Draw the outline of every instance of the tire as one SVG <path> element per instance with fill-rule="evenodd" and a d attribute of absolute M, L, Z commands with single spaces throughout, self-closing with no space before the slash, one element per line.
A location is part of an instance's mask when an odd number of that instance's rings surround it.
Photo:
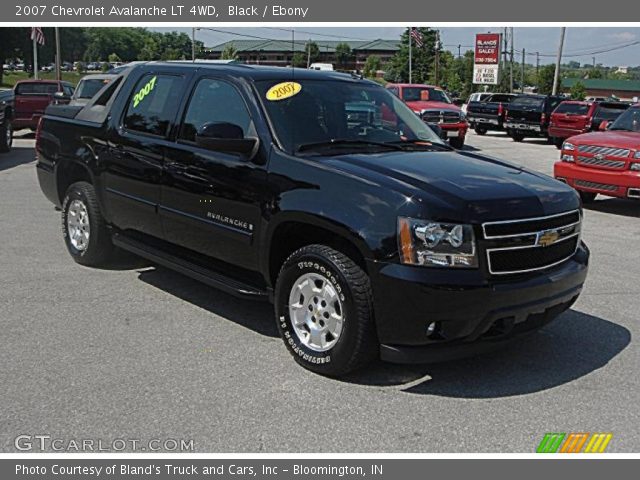
<path fill-rule="evenodd" d="M 554 143 L 557 149 L 560 150 L 562 149 L 562 146 L 564 142 L 564 139 L 556 137 L 555 139 L 554 137 Z"/>
<path fill-rule="evenodd" d="M 510 135 L 514 142 L 522 142 L 525 136 L 519 133 L 512 132 Z"/>
<path fill-rule="evenodd" d="M 487 133 L 487 129 L 482 127 L 475 127 L 474 130 L 477 135 L 481 135 L 481 136 L 486 134 Z"/>
<path fill-rule="evenodd" d="M 0 152 L 5 153 L 10 151 L 12 146 L 13 138 L 13 132 L 12 127 L 10 122 L 6 121 L 0 126 Z"/>
<path fill-rule="evenodd" d="M 349 257 L 327 246 L 315 244 L 303 247 L 296 251 L 284 262 L 277 279 L 275 293 L 275 310 L 278 329 L 287 349 L 297 363 L 307 369 L 326 376 L 339 377 L 360 368 L 378 356 L 379 348 L 373 317 L 372 296 L 369 276 Z M 334 316 L 342 321 L 328 322 Z M 315 289 L 322 288 L 316 292 L 312 286 L 315 282 Z M 301 305 L 296 308 L 289 305 Z M 295 321 L 296 314 L 300 321 Z"/>
<path fill-rule="evenodd" d="M 585 204 L 593 203 L 596 199 L 597 193 L 593 192 L 582 191 L 578 191 L 581 199 L 582 203 Z"/>
<path fill-rule="evenodd" d="M 62 207 L 62 230 L 66 246 L 74 261 L 85 266 L 98 267 L 108 266 L 116 250 L 111 241 L 111 236 L 100 210 L 93 186 L 86 182 L 78 182 L 71 185 L 66 192 Z"/>
<path fill-rule="evenodd" d="M 456 137 L 454 138 L 450 138 L 449 141 L 450 145 L 456 149 L 462 149 L 464 145 L 465 141 L 465 137 Z"/>
<path fill-rule="evenodd" d="M 552 137 L 546 137 L 547 144 L 552 145 L 556 144 L 555 143 L 555 139 Z"/>

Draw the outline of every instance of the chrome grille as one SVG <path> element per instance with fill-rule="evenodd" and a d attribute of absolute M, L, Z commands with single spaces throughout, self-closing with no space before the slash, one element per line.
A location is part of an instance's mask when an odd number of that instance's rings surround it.
<path fill-rule="evenodd" d="M 421 117 L 424 122 L 438 124 L 445 123 L 456 123 L 460 122 L 461 117 L 458 112 L 448 111 L 433 110 L 423 111 Z"/>
<path fill-rule="evenodd" d="M 610 156 L 621 157 L 628 157 L 630 153 L 630 150 L 621 148 L 605 147 L 593 145 L 578 145 L 578 152 L 583 153 L 589 153 L 594 155 L 599 154 Z"/>
<path fill-rule="evenodd" d="M 619 187 L 615 185 L 605 184 L 587 181 L 581 180 L 575 180 L 575 185 L 587 188 L 608 191 L 617 191 Z"/>
<path fill-rule="evenodd" d="M 502 275 L 522 273 L 545 269 L 559 264 L 569 259 L 576 251 L 580 243 L 581 217 L 579 210 L 569 212 L 543 217 L 484 223 L 482 227 L 483 235 L 483 246 L 485 251 L 489 273 L 493 275 Z"/>
<path fill-rule="evenodd" d="M 611 160 L 600 158 L 594 157 L 578 156 L 578 163 L 588 166 L 601 167 L 620 169 L 624 168 L 625 164 L 625 161 L 615 160 Z"/>

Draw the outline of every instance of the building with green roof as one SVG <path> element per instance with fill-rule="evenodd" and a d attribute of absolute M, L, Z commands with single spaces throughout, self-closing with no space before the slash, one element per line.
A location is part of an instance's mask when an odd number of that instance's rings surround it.
<path fill-rule="evenodd" d="M 262 64 L 276 66 L 287 66 L 291 64 L 293 54 L 298 52 L 305 53 L 308 40 L 297 40 L 293 41 L 281 40 L 232 40 L 212 47 L 207 47 L 205 51 L 208 59 L 220 59 L 222 53 L 228 46 L 232 46 L 237 52 L 238 60 L 250 64 Z M 376 39 L 368 41 L 334 40 L 329 41 L 323 40 L 310 40 L 318 45 L 320 56 L 315 62 L 337 64 L 336 47 L 343 43 L 350 46 L 352 54 L 352 60 L 345 65 L 345 69 L 356 70 L 361 70 L 368 57 L 372 55 L 378 56 L 383 64 L 390 60 L 399 49 L 399 41 L 393 40 Z"/>
<path fill-rule="evenodd" d="M 578 82 L 582 83 L 585 87 L 587 97 L 601 97 L 608 98 L 613 97 L 627 101 L 637 101 L 640 97 L 640 81 L 634 80 L 595 79 L 566 78 L 562 80 L 562 89 L 567 92 Z"/>

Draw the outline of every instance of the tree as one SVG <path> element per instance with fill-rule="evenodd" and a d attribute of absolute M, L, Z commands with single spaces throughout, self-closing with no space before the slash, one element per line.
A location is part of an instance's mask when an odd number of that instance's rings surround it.
<path fill-rule="evenodd" d="M 585 99 L 586 95 L 586 91 L 585 86 L 582 82 L 578 81 L 571 87 L 570 91 L 571 99 L 573 100 L 577 100 L 581 101 Z"/>
<path fill-rule="evenodd" d="M 363 68 L 363 75 L 367 78 L 376 78 L 376 72 L 381 69 L 381 58 L 375 55 L 371 55 L 366 58 L 365 64 Z"/>
<path fill-rule="evenodd" d="M 343 69 L 345 69 L 349 62 L 353 58 L 351 47 L 346 43 L 340 43 L 336 46 L 335 53 L 336 59 L 339 66 Z"/>
<path fill-rule="evenodd" d="M 2 84 L 4 72 L 3 69 L 3 64 L 8 60 L 13 60 L 17 57 L 22 57 L 25 44 L 29 37 L 29 28 L 0 28 L 0 84 Z"/>
<path fill-rule="evenodd" d="M 108 57 L 108 62 L 111 63 L 121 62 L 121 60 L 119 56 L 115 53 L 111 53 Z"/>
<path fill-rule="evenodd" d="M 304 68 L 307 66 L 307 56 L 305 53 L 301 52 L 296 52 L 293 56 L 291 62 L 293 67 L 297 67 Z"/>
<path fill-rule="evenodd" d="M 544 66 L 540 68 L 538 81 L 538 93 L 542 94 L 547 95 L 552 93 L 554 80 L 555 70 L 555 65 L 551 64 Z"/>
<path fill-rule="evenodd" d="M 415 29 L 421 34 L 423 45 L 419 48 L 412 39 L 412 81 L 415 83 L 423 83 L 428 82 L 434 68 L 434 64 L 436 40 L 437 31 L 427 27 L 419 27 Z M 387 80 L 397 82 L 405 82 L 409 81 L 409 41 L 410 31 L 408 27 L 401 36 L 400 49 L 391 60 L 386 77 Z"/>
<path fill-rule="evenodd" d="M 602 72 L 599 68 L 592 68 L 588 70 L 586 79 L 587 78 L 592 79 L 600 79 L 604 76 Z"/>
<path fill-rule="evenodd" d="M 314 41 L 309 41 L 305 46 L 305 50 L 307 61 L 304 66 L 308 66 L 312 63 L 316 62 L 320 55 L 320 51 L 318 46 Z"/>
<path fill-rule="evenodd" d="M 233 43 L 228 43 L 225 47 L 221 53 L 221 57 L 220 58 L 224 60 L 237 60 L 238 56 L 238 52 Z"/>

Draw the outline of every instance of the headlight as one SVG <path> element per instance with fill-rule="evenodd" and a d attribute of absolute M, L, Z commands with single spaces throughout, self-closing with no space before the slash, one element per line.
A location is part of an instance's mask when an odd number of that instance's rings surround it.
<path fill-rule="evenodd" d="M 632 162 L 630 165 L 630 170 L 635 171 L 640 171 L 640 162 Z M 636 158 L 638 158 L 637 156 Z"/>
<path fill-rule="evenodd" d="M 404 264 L 440 267 L 455 267 L 470 268 L 478 266 L 478 262 L 473 228 L 469 225 L 443 223 L 426 220 L 421 220 L 403 217 L 398 218 L 398 241 L 401 260 Z"/>
<path fill-rule="evenodd" d="M 633 158 L 638 159 L 640 159 L 640 150 L 636 151 Z"/>
<path fill-rule="evenodd" d="M 575 149 L 575 147 L 572 143 L 566 142 L 565 141 L 562 147 L 563 150 L 572 151 L 576 150 Z"/>
<path fill-rule="evenodd" d="M 571 154 L 562 154 L 561 156 L 561 160 L 565 162 L 574 162 L 574 156 Z"/>

